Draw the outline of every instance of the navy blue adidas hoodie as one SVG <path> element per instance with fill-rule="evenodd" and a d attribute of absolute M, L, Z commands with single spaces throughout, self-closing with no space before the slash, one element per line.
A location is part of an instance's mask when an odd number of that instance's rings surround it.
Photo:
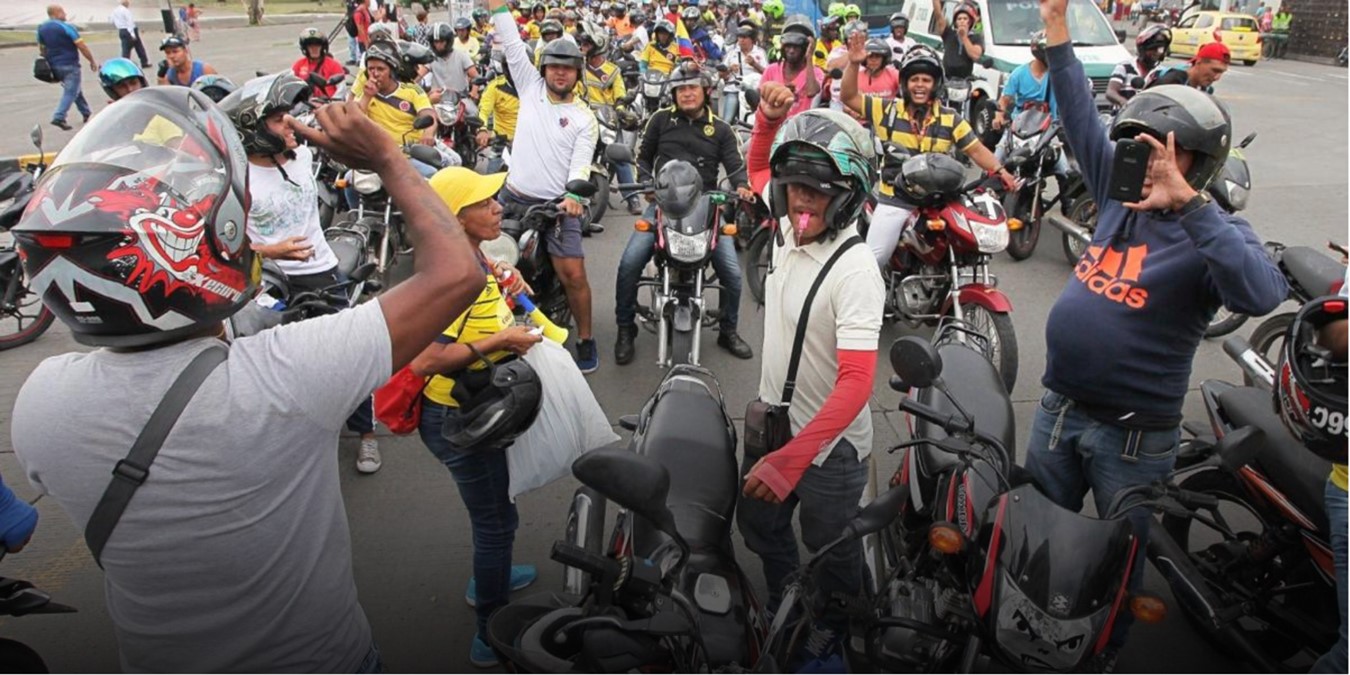
<path fill-rule="evenodd" d="M 1195 354 L 1204 330 L 1220 304 L 1235 312 L 1257 316 L 1272 312 L 1288 294 L 1285 279 L 1265 253 L 1249 223 L 1210 204 L 1183 218 L 1172 212 L 1134 212 L 1106 196 L 1115 150 L 1101 125 L 1082 66 L 1067 43 L 1047 49 L 1051 82 L 1069 145 L 1079 162 L 1087 186 L 1100 209 L 1093 240 L 1049 314 L 1046 327 L 1048 358 L 1042 385 L 1082 404 L 1099 419 L 1107 418 L 1129 427 L 1164 428 L 1178 424 Z"/>

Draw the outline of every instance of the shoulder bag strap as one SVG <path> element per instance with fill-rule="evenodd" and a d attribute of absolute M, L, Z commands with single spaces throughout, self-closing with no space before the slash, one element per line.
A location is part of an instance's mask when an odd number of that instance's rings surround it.
<path fill-rule="evenodd" d="M 807 295 L 801 311 L 797 327 L 780 405 L 785 407 L 789 406 L 795 392 L 796 378 L 804 343 L 809 315 L 814 299 L 821 285 L 838 259 L 849 249 L 858 244 L 862 243 L 862 239 L 855 235 L 846 240 L 832 255 L 821 269 Z"/>
<path fill-rule="evenodd" d="M 149 477 L 149 469 L 169 433 L 188 403 L 209 374 L 228 357 L 228 349 L 223 345 L 214 343 L 193 359 L 170 387 L 150 417 L 125 458 L 117 462 L 112 472 L 113 477 L 87 523 L 84 534 L 86 542 L 96 563 L 102 568 L 101 553 L 121 517 L 137 490 Z"/>

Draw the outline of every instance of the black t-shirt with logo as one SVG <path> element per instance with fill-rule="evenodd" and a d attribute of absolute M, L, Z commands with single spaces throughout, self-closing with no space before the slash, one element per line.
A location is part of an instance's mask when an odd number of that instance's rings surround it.
<path fill-rule="evenodd" d="M 974 61 L 969 57 L 953 25 L 949 25 L 942 34 L 943 48 L 942 62 L 945 78 L 969 78 L 973 72 Z M 973 31 L 967 35 L 972 43 L 983 48 L 983 39 L 981 35 Z"/>

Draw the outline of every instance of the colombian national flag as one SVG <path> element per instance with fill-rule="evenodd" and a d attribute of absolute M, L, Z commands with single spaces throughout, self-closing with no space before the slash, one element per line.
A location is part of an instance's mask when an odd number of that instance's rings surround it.
<path fill-rule="evenodd" d="M 695 57 L 694 46 L 682 19 L 676 18 L 676 40 L 681 58 L 689 58 L 691 59 Z"/>

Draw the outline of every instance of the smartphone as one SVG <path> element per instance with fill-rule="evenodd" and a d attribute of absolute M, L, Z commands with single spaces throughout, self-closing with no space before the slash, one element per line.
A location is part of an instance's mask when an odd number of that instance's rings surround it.
<path fill-rule="evenodd" d="M 1140 202 L 1143 183 L 1147 173 L 1148 164 L 1152 149 L 1149 144 L 1131 139 L 1122 139 L 1116 142 L 1114 160 L 1107 195 L 1112 199 L 1124 202 Z"/>

